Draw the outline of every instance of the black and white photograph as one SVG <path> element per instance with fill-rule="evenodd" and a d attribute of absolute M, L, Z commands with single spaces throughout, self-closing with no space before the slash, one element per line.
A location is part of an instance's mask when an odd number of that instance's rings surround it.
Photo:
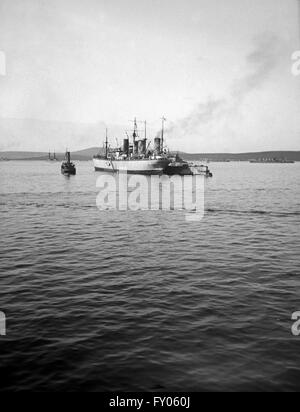
<path fill-rule="evenodd" d="M 206 392 L 300 392 L 300 0 L 0 0 L 0 392 L 99 392 L 101 410 L 198 409 L 199 394 Z"/>

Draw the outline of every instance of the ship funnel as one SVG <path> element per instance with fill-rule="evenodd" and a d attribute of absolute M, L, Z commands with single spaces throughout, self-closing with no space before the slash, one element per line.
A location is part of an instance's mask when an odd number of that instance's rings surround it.
<path fill-rule="evenodd" d="M 148 140 L 144 139 L 143 140 L 139 140 L 138 143 L 138 153 L 139 155 L 143 155 L 146 154 L 146 141 Z"/>
<path fill-rule="evenodd" d="M 138 144 L 139 142 L 138 141 L 134 141 L 133 152 L 135 155 L 138 154 Z"/>
<path fill-rule="evenodd" d="M 154 139 L 154 149 L 156 153 L 157 154 L 161 153 L 161 138 L 158 137 Z"/>
<path fill-rule="evenodd" d="M 124 139 L 123 144 L 123 151 L 128 157 L 129 153 L 129 139 Z"/>

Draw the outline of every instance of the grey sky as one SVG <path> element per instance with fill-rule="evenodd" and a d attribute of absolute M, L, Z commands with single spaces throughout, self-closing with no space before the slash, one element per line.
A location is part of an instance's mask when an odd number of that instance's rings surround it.
<path fill-rule="evenodd" d="M 0 77 L 0 118 L 35 119 L 67 122 L 125 124 L 135 116 L 149 121 L 154 133 L 159 127 L 161 115 L 169 119 L 168 142 L 171 147 L 189 151 L 234 151 L 276 149 L 299 149 L 300 125 L 299 107 L 300 97 L 300 78 L 291 75 L 291 54 L 300 48 L 297 0 L 84 0 L 0 0 L 0 50 L 5 52 L 7 63 L 7 75 Z M 50 144 L 43 135 L 38 142 L 24 136 L 24 148 L 46 150 Z M 0 137 L 0 147 L 14 149 L 15 141 L 3 133 Z M 52 146 L 65 147 L 60 138 L 53 136 Z M 89 136 L 87 144 L 98 144 L 100 136 Z M 76 139 L 74 148 L 84 148 L 87 143 Z"/>

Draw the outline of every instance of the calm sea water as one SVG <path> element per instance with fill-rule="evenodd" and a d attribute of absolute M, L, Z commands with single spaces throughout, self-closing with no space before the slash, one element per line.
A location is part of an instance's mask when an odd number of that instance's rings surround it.
<path fill-rule="evenodd" d="M 0 309 L 7 315 L 7 337 L 0 337 L 0 352 L 1 388 L 15 390 L 94 390 L 198 391 L 208 390 L 300 390 L 300 339 L 291 335 L 291 314 L 300 309 L 300 165 L 258 165 L 244 163 L 210 164 L 215 177 L 206 181 L 205 217 L 201 222 L 187 223 L 182 211 L 137 212 L 99 211 L 96 207 L 96 177 L 91 162 L 78 162 L 78 176 L 69 178 L 60 175 L 60 164 L 44 162 L 0 162 L 0 208 L 1 226 L 0 249 Z"/>

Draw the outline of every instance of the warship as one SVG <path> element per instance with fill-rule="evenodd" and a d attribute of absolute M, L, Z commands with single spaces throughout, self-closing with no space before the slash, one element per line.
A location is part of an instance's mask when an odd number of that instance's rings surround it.
<path fill-rule="evenodd" d="M 162 174 L 170 162 L 170 160 L 164 147 L 164 126 L 162 129 L 161 137 L 156 137 L 154 140 L 154 149 L 149 149 L 151 141 L 147 146 L 147 125 L 145 121 L 145 136 L 141 138 L 138 130 L 137 121 L 135 118 L 132 138 L 131 140 L 127 133 L 127 138 L 123 142 L 123 147 L 119 147 L 114 149 L 110 148 L 108 144 L 108 135 L 106 130 L 105 152 L 103 156 L 101 153 L 93 157 L 94 167 L 96 171 L 113 172 L 113 173 L 126 172 L 129 174 L 138 174 L 149 175 Z"/>
<path fill-rule="evenodd" d="M 178 155 L 173 156 L 165 146 L 164 133 L 164 124 L 166 120 L 163 116 L 162 121 L 162 130 L 154 140 L 154 147 L 150 149 L 151 142 L 147 143 L 147 122 L 144 122 L 145 127 L 143 139 L 139 136 L 138 123 L 136 119 L 134 121 L 134 128 L 131 140 L 127 133 L 127 138 L 123 142 L 123 147 L 111 148 L 108 143 L 108 132 L 106 129 L 106 136 L 104 154 L 100 153 L 93 157 L 95 171 L 118 173 L 119 172 L 126 172 L 130 174 L 157 175 L 165 174 L 171 176 L 178 175 L 182 176 L 191 175 L 203 175 L 207 177 L 213 177 L 207 166 L 194 164 L 183 160 Z"/>

